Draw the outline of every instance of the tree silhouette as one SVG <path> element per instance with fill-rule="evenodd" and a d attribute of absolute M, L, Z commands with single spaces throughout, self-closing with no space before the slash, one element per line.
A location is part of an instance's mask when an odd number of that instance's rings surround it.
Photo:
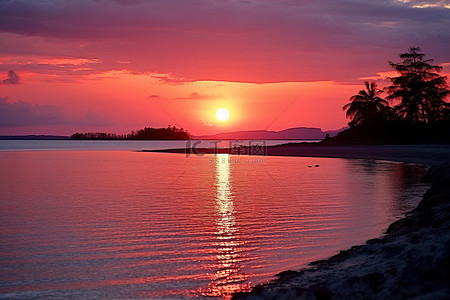
<path fill-rule="evenodd" d="M 390 77 L 392 84 L 386 89 L 389 94 L 387 100 L 400 100 L 400 102 L 395 108 L 397 114 L 408 122 L 412 124 L 423 122 L 427 123 L 439 120 L 445 117 L 443 112 L 448 111 L 448 104 L 445 100 L 450 91 L 446 81 L 447 77 L 438 75 L 442 70 L 442 66 L 433 65 L 433 59 L 424 59 L 425 54 L 419 52 L 422 50 L 418 47 L 411 47 L 407 53 L 403 53 L 399 55 L 403 62 L 399 63 L 394 63 L 389 61 L 390 66 L 394 68 L 400 75 L 396 77 Z"/>
<path fill-rule="evenodd" d="M 350 97 L 350 102 L 343 106 L 343 110 L 346 110 L 346 117 L 353 120 L 348 124 L 352 127 L 378 121 L 387 118 L 388 112 L 389 114 L 388 102 L 380 97 L 379 96 L 383 91 L 377 89 L 377 86 L 375 82 L 369 83 L 367 80 L 365 83 L 366 90 L 360 90 L 357 94 Z"/>
<path fill-rule="evenodd" d="M 71 136 L 72 139 L 84 139 L 107 140 L 122 140 L 126 139 L 131 140 L 186 140 L 190 138 L 188 131 L 182 128 L 178 129 L 177 127 L 169 125 L 167 128 L 156 128 L 146 127 L 142 129 L 137 130 L 125 135 L 118 135 L 114 133 L 91 132 L 85 133 L 76 133 Z"/>

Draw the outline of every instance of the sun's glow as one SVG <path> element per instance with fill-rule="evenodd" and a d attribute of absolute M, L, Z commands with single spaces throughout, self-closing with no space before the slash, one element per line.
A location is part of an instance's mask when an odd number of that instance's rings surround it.
<path fill-rule="evenodd" d="M 219 121 L 223 122 L 228 120 L 230 115 L 229 111 L 225 108 L 219 108 L 216 112 L 216 117 Z"/>

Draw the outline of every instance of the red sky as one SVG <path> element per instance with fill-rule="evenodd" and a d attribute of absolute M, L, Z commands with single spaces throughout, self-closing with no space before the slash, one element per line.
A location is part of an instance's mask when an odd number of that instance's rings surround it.
<path fill-rule="evenodd" d="M 98 131 L 124 133 L 147 126 L 164 127 L 169 124 L 188 129 L 192 134 L 207 134 L 225 131 L 261 129 L 276 130 L 301 126 L 319 127 L 325 130 L 342 128 L 348 123 L 341 109 L 351 96 L 360 90 L 365 79 L 375 80 L 381 85 L 386 85 L 385 76 L 390 70 L 387 61 L 399 61 L 398 54 L 413 46 L 420 46 L 428 57 L 445 66 L 445 74 L 450 68 L 450 1 L 388 0 L 373 1 L 351 0 L 332 1 L 282 0 L 237 1 L 231 0 L 152 0 L 6 1 L 0 3 L 0 134 L 71 134 L 75 132 Z M 221 107 L 229 108 L 231 120 L 219 124 L 214 117 L 215 110 Z"/>

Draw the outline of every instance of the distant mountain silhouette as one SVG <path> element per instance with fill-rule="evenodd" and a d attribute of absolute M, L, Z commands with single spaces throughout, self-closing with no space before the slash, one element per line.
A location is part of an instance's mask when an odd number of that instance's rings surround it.
<path fill-rule="evenodd" d="M 296 128 L 292 128 L 279 131 L 256 130 L 252 131 L 244 131 L 228 132 L 211 135 L 193 136 L 194 139 L 202 139 L 206 140 L 209 139 L 213 140 L 220 139 L 224 140 L 243 139 L 241 140 L 262 139 L 268 140 L 275 139 L 287 140 L 294 139 L 292 140 L 303 139 L 324 139 L 327 133 L 332 137 L 336 135 L 340 132 L 346 129 L 347 127 L 337 130 L 327 131 L 323 132 L 320 128 L 298 127 Z"/>

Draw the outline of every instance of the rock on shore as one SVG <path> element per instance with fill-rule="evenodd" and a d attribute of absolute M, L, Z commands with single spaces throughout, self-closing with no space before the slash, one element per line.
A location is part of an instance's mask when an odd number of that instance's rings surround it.
<path fill-rule="evenodd" d="M 251 292 L 236 294 L 232 299 L 450 299 L 450 163 L 442 166 L 431 168 L 425 179 L 431 182 L 431 186 L 416 209 L 411 212 L 408 216 L 390 225 L 384 237 L 367 241 L 365 245 L 353 247 L 334 256 L 329 259 L 312 263 L 309 268 L 298 271 L 288 271 L 278 274 L 278 278 L 272 282 L 255 287 Z"/>

